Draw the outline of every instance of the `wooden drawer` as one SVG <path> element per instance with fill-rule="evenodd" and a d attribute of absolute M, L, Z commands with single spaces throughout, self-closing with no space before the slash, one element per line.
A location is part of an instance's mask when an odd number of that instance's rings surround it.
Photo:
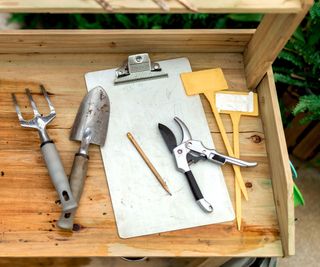
<path fill-rule="evenodd" d="M 279 256 L 294 254 L 294 213 L 291 176 L 285 140 L 280 115 L 273 75 L 270 66 L 259 83 L 256 78 L 260 71 L 248 75 L 252 64 L 246 62 L 255 30 L 168 30 L 156 31 L 150 30 L 108 31 L 41 31 L 13 31 L 0 33 L 0 179 L 0 256 L 119 256 L 188 257 Z M 221 67 L 232 90 L 244 90 L 256 87 L 259 97 L 260 117 L 243 117 L 240 124 L 241 157 L 246 160 L 256 160 L 260 165 L 242 171 L 249 194 L 249 202 L 243 202 L 243 230 L 239 233 L 234 222 L 218 224 L 124 240 L 118 237 L 100 152 L 97 147 L 92 147 L 91 159 L 85 189 L 76 218 L 76 228 L 73 234 L 60 231 L 54 225 L 60 213 L 56 194 L 52 186 L 40 152 L 37 132 L 20 128 L 11 98 L 11 92 L 18 93 L 23 112 L 31 117 L 31 110 L 23 94 L 25 87 L 37 91 L 40 84 L 44 84 L 48 90 L 57 112 L 57 117 L 49 126 L 48 131 L 58 147 L 67 173 L 70 173 L 73 155 L 79 145 L 69 140 L 69 133 L 79 104 L 86 91 L 84 79 L 84 72 L 117 67 L 132 53 L 148 52 L 154 61 L 186 56 L 190 61 L 193 70 Z M 201 98 L 215 144 L 218 150 L 226 152 L 207 100 Z M 225 166 L 223 170 L 232 201 L 234 177 L 231 167 Z M 229 117 L 222 117 L 231 141 L 232 129 Z M 46 105 L 42 97 L 35 95 L 36 100 L 42 110 L 46 113 Z"/>
<path fill-rule="evenodd" d="M 294 224 L 293 187 L 271 65 L 312 4 L 313 0 L 275 0 L 269 1 L 239 0 L 189 0 L 203 13 L 266 13 L 257 30 L 144 30 L 38 31 L 9 31 L 0 33 L 0 237 L 0 256 L 66 256 L 70 257 L 111 256 L 194 257 L 200 257 L 190 265 L 211 266 L 213 258 L 203 261 L 201 257 L 274 256 L 286 256 L 294 254 Z M 79 104 L 86 91 L 83 74 L 89 71 L 118 67 L 128 55 L 143 52 L 149 52 L 153 61 L 179 57 L 188 57 L 194 70 L 218 67 L 223 69 L 230 88 L 234 90 L 254 90 L 259 94 L 260 117 L 243 117 L 240 126 L 240 149 L 242 159 L 259 161 L 258 167 L 242 171 L 249 194 L 249 202 L 243 202 L 243 228 L 241 232 L 237 231 L 235 222 L 212 225 L 125 240 L 118 237 L 99 149 L 93 147 L 85 189 L 76 218 L 76 226 L 73 233 L 65 233 L 56 228 L 55 223 L 60 213 L 56 194 L 52 186 L 40 152 L 37 133 L 20 128 L 9 93 L 18 92 L 24 114 L 32 117 L 26 97 L 22 103 L 23 90 L 27 87 L 35 91 L 42 82 L 50 93 L 58 115 L 48 129 L 60 152 L 66 172 L 70 173 L 74 153 L 79 145 L 68 140 L 71 126 Z M 95 0 L 0 0 L 0 12 L 98 13 L 104 12 Z M 108 0 L 113 7 L 113 12 L 124 13 L 165 13 L 151 0 Z M 203 97 L 202 102 L 216 147 L 225 152 L 219 132 L 207 102 Z M 234 201 L 233 183 L 234 179 L 230 166 L 224 166 L 223 170 L 230 194 Z M 168 1 L 171 13 L 190 13 L 190 11 L 176 1 Z M 232 130 L 229 116 L 222 117 L 231 140 Z M 44 113 L 47 107 L 40 95 L 35 97 Z"/>

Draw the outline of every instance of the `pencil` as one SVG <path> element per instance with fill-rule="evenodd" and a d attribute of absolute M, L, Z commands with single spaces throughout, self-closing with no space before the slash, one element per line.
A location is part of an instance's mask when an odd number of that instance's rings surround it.
<path fill-rule="evenodd" d="M 158 172 L 148 158 L 133 136 L 129 131 L 127 134 L 127 136 L 128 138 L 134 146 L 147 165 L 150 169 L 161 185 L 166 192 L 170 195 L 172 195 L 167 185 Z"/>

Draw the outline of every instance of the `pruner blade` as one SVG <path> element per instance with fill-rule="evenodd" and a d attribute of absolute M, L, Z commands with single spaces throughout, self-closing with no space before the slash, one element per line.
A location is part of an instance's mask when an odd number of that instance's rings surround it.
<path fill-rule="evenodd" d="M 176 121 L 180 128 L 182 132 L 182 140 L 180 144 L 185 143 L 189 140 L 193 139 L 192 138 L 191 134 L 189 130 L 183 121 L 177 117 L 174 117 L 175 122 Z"/>

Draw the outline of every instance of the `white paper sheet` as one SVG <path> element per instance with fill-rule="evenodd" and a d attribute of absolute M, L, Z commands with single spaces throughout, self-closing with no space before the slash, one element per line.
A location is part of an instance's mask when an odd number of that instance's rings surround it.
<path fill-rule="evenodd" d="M 219 112 L 222 111 L 232 111 L 249 112 L 249 113 L 254 111 L 254 100 L 253 93 L 251 92 L 242 95 L 238 94 L 230 94 L 222 92 L 218 92 L 215 96 L 216 102 L 216 106 Z"/>

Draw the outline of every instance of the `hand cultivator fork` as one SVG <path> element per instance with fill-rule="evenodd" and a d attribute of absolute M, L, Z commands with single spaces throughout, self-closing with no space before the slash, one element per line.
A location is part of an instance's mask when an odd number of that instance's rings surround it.
<path fill-rule="evenodd" d="M 44 87 L 45 86 L 40 85 L 41 90 L 49 106 L 50 110 L 50 114 L 46 116 L 41 115 L 34 101 L 29 89 L 26 89 L 26 93 L 29 99 L 31 106 L 33 110 L 34 116 L 31 120 L 25 120 L 22 115 L 16 98 L 15 94 L 12 94 L 12 97 L 15 107 L 18 118 L 22 127 L 37 129 L 39 134 L 41 143 L 40 147 L 52 182 L 59 196 L 62 206 L 63 211 L 67 212 L 72 210 L 76 208 L 77 204 L 74 199 L 69 185 L 68 179 L 65 173 L 60 157 L 56 148 L 53 141 L 49 137 L 46 131 L 46 125 L 48 124 L 55 118 L 56 114 L 55 110 Z"/>

